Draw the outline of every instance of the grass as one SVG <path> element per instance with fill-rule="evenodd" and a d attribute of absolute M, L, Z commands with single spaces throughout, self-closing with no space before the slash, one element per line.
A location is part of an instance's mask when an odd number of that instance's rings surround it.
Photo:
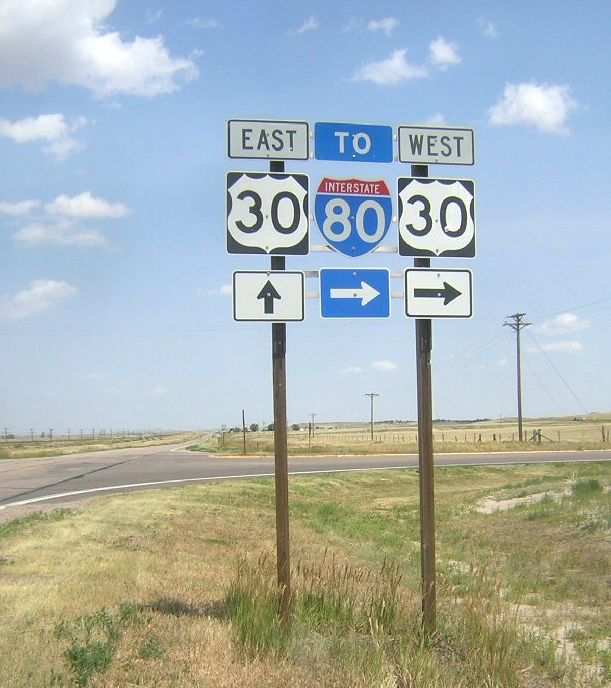
<path fill-rule="evenodd" d="M 418 477 L 414 470 L 294 477 L 290 484 L 293 612 L 292 628 L 284 628 L 276 613 L 273 479 L 225 483 L 100 498 L 74 511 L 63 510 L 10 522 L 0 528 L 0 659 L 2 688 L 40 688 L 48 686 L 195 686 L 375 688 L 595 688 L 611 681 L 608 641 L 609 499 L 610 467 L 609 463 L 438 469 L 436 476 L 437 522 L 438 633 L 431 639 L 420 633 Z M 487 515 L 476 510 L 481 499 L 556 489 L 566 487 L 564 499 L 521 506 Z"/>
<path fill-rule="evenodd" d="M 505 419 L 476 422 L 454 423 L 438 421 L 434 423 L 434 443 L 436 453 L 550 450 L 611 449 L 611 423 L 608 415 L 593 414 L 586 418 L 538 419 L 526 421 L 524 427 L 525 442 L 519 443 L 517 422 Z M 375 424 L 372 441 L 369 424 L 329 424 L 316 427 L 314 434 L 310 436 L 308 430 L 289 430 L 288 435 L 288 450 L 291 455 L 343 454 L 418 453 L 417 427 L 415 423 L 381 422 Z M 189 447 L 194 450 L 227 454 L 231 455 L 245 453 L 242 432 L 220 432 L 207 437 L 205 442 Z M 246 432 L 246 454 L 272 454 L 274 450 L 274 433 L 268 431 Z M 540 443 L 532 441 L 533 430 L 541 430 L 542 438 Z"/>
<path fill-rule="evenodd" d="M 68 455 L 72 454 L 97 451 L 105 451 L 111 449 L 145 447 L 179 443 L 199 439 L 202 433 L 186 432 L 184 433 L 172 433 L 150 437 L 144 436 L 138 438 L 117 436 L 111 439 L 108 435 L 101 436 L 97 439 L 82 440 L 78 438 L 71 439 L 59 438 L 52 441 L 29 441 L 13 440 L 0 442 L 0 460 L 6 459 L 37 458 Z"/>

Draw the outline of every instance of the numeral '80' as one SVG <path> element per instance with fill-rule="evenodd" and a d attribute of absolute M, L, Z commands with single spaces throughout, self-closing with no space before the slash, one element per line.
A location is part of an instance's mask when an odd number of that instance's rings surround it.
<path fill-rule="evenodd" d="M 368 243 L 376 243 L 383 238 L 386 227 L 384 210 L 378 202 L 368 199 L 359 204 L 354 218 L 356 231 L 361 240 Z M 350 213 L 351 209 L 347 201 L 341 198 L 332 198 L 325 206 L 325 218 L 322 229 L 324 235 L 330 240 L 340 242 L 349 238 L 352 232 L 352 226 Z M 365 227 L 365 215 L 370 210 L 376 214 L 375 233 L 369 234 Z M 339 230 L 335 229 L 336 224 L 340 226 Z"/>

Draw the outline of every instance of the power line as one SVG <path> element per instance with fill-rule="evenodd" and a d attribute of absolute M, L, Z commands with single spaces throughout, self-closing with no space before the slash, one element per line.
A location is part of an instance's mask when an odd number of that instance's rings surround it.
<path fill-rule="evenodd" d="M 529 331 L 528 335 L 530 338 L 555 372 L 584 412 L 586 415 L 588 412 L 588 410 L 567 381 L 554 364 L 545 351 L 539 344 Z"/>
<path fill-rule="evenodd" d="M 562 310 L 550 313 L 545 315 L 539 316 L 534 320 L 538 321 L 543 320 L 552 317 L 556 315 L 560 315 L 567 312 L 589 308 L 595 306 L 606 303 L 611 303 L 611 297 L 606 297 L 588 303 L 570 307 L 566 308 Z"/>

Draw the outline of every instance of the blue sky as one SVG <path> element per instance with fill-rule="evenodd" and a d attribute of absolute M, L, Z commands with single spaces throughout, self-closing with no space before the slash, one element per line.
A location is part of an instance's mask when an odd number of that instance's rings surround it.
<path fill-rule="evenodd" d="M 515 337 L 503 321 L 518 310 L 533 324 L 523 333 L 524 407 L 526 416 L 575 414 L 611 410 L 608 344 L 611 339 L 610 140 L 610 81 L 611 5 L 604 1 L 476 2 L 220 2 L 112 0 L 0 0 L 0 425 L 10 430 L 142 427 L 192 428 L 239 424 L 244 407 L 248 423 L 272 420 L 270 324 L 233 322 L 230 289 L 232 270 L 267 269 L 268 257 L 225 253 L 225 188 L 227 171 L 266 171 L 265 161 L 228 159 L 226 121 L 231 118 L 349 122 L 462 126 L 475 129 L 475 166 L 430 166 L 430 176 L 475 180 L 478 257 L 434 260 L 435 267 L 473 270 L 475 318 L 434 323 L 435 416 L 453 419 L 515 415 Z M 393 300 L 391 319 L 364 322 L 320 320 L 318 300 L 307 299 L 305 322 L 288 324 L 288 420 L 368 420 L 370 392 L 377 392 L 377 418 L 416 418 L 414 323 L 404 316 L 401 300 Z M 287 171 L 310 175 L 311 198 L 322 177 L 384 179 L 395 190 L 397 177 L 409 175 L 409 165 L 330 163 L 312 160 L 286 162 Z M 323 267 L 385 267 L 396 273 L 412 265 L 412 259 L 382 252 L 357 258 L 315 253 L 287 258 L 287 269 L 314 270 Z M 397 245 L 397 227 L 393 224 L 383 244 Z M 324 243 L 316 224 L 311 223 L 311 244 Z"/>

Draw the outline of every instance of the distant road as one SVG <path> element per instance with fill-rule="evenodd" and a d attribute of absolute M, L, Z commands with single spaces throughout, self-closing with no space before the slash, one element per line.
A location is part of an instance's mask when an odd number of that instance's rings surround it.
<path fill-rule="evenodd" d="M 210 454 L 188 451 L 184 445 L 171 446 L 122 449 L 49 458 L 5 460 L 0 462 L 0 520 L 6 520 L 35 510 L 46 509 L 100 495 L 182 485 L 192 483 L 273 475 L 274 458 L 218 457 Z M 435 460 L 436 466 L 473 466 L 523 463 L 611 461 L 611 449 L 602 451 L 445 454 L 437 454 Z M 416 468 L 419 458 L 414 454 L 400 455 L 358 456 L 292 457 L 289 461 L 289 470 L 292 475 L 300 474 L 366 470 L 387 470 L 395 468 Z"/>

